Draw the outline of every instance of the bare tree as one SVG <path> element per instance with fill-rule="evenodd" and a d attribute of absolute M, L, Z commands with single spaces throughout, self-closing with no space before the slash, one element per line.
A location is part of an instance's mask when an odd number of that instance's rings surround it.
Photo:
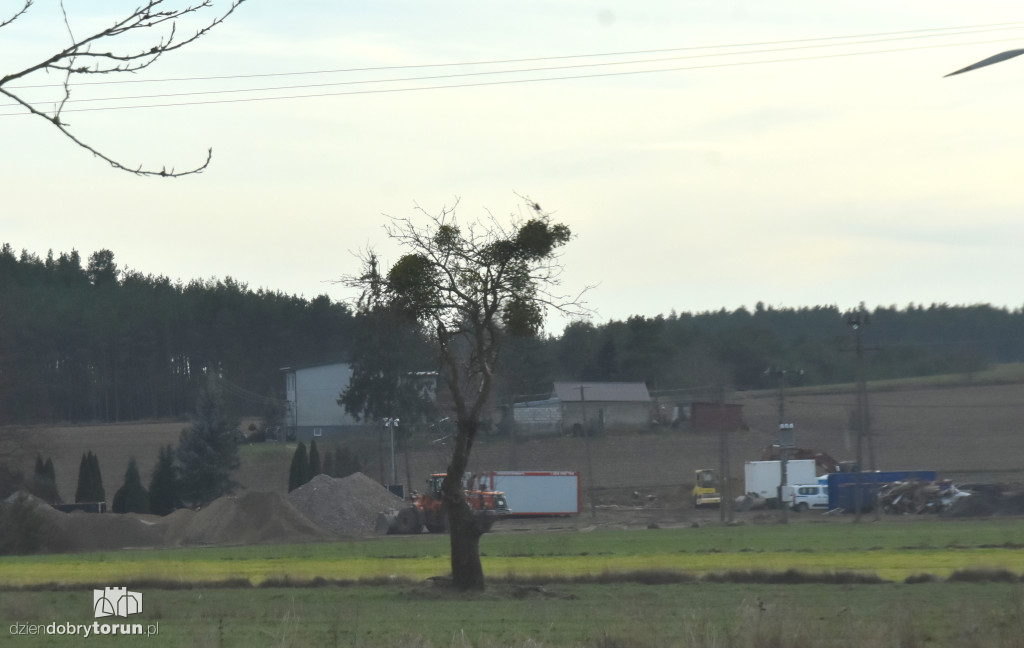
<path fill-rule="evenodd" d="M 164 54 L 178 50 L 200 39 L 228 18 L 245 0 L 231 0 L 226 9 L 212 17 L 204 18 L 199 27 L 188 33 L 179 33 L 178 21 L 214 11 L 214 0 L 201 0 L 188 4 L 170 4 L 164 0 L 147 0 L 134 9 L 126 10 L 107 27 L 85 35 L 76 34 L 64 3 L 60 0 L 59 5 L 67 37 L 67 45 L 61 49 L 22 69 L 0 76 L 0 94 L 11 99 L 30 113 L 49 122 L 71 141 L 117 169 L 141 176 L 176 177 L 198 173 L 206 169 L 212 159 L 212 149 L 208 149 L 205 161 L 200 165 L 184 171 L 164 168 L 158 170 L 126 165 L 76 136 L 62 115 L 70 96 L 74 78 L 86 76 L 136 73 L 156 63 Z M 63 79 L 62 96 L 56 101 L 28 100 L 15 82 L 23 81 L 39 73 L 58 73 Z M 8 17 L 0 17 L 0 29 L 7 28 L 33 10 L 35 0 L 24 0 L 24 4 Z"/>
<path fill-rule="evenodd" d="M 508 226 L 493 217 L 464 226 L 456 220 L 453 207 L 433 216 L 420 210 L 427 219 L 424 227 L 406 218 L 393 218 L 386 228 L 388 237 L 402 248 L 405 254 L 382 276 L 372 252 L 363 259 L 365 272 L 343 279 L 346 284 L 381 296 L 373 300 L 361 299 L 360 304 L 382 301 L 402 310 L 419 324 L 437 352 L 442 377 L 452 398 L 457 430 L 442 492 L 451 534 L 451 565 L 454 585 L 461 589 L 480 589 L 485 587 L 479 553 L 479 540 L 485 529 L 467 504 L 462 482 L 476 436 L 486 412 L 502 340 L 508 335 L 532 335 L 540 331 L 546 309 L 575 314 L 584 312 L 580 296 L 560 295 L 560 249 L 572 236 L 567 225 L 552 222 L 536 203 L 527 200 L 528 218 L 514 217 Z"/>

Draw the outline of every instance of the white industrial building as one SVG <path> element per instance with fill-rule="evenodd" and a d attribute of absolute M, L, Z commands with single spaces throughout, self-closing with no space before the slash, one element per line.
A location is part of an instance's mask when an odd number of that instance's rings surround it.
<path fill-rule="evenodd" d="M 351 368 L 347 363 L 336 363 L 295 369 L 285 368 L 287 410 L 284 425 L 296 440 L 308 443 L 315 438 L 336 438 L 347 430 L 364 429 L 365 425 L 353 417 L 337 402 L 349 385 L 352 373 Z"/>

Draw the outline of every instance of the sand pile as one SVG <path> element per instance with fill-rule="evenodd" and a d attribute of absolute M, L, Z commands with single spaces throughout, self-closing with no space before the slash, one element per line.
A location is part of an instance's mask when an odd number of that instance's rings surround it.
<path fill-rule="evenodd" d="M 289 501 L 307 517 L 325 529 L 344 536 L 356 536 L 373 535 L 378 514 L 383 510 L 404 508 L 407 504 L 374 480 L 361 473 L 355 473 L 344 478 L 334 478 L 321 474 L 306 484 L 292 491 L 288 496 Z"/>
<path fill-rule="evenodd" d="M 168 530 L 163 540 L 165 545 L 236 545 L 281 542 L 321 541 L 331 539 L 331 535 L 309 520 L 280 494 L 265 492 L 249 492 L 240 496 L 227 496 L 219 498 L 200 511 L 187 513 L 177 512 L 167 517 L 162 525 Z"/>

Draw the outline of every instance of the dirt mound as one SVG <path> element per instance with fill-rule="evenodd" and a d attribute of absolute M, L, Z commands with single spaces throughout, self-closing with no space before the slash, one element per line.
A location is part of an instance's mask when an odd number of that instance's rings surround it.
<path fill-rule="evenodd" d="M 68 514 L 60 513 L 66 517 L 66 529 L 72 541 L 72 551 L 96 551 L 117 549 L 159 546 L 163 539 L 163 532 L 156 524 L 154 516 L 131 514 L 96 514 L 77 511 Z"/>
<path fill-rule="evenodd" d="M 42 540 L 40 551 L 48 552 L 100 551 L 136 547 L 151 547 L 160 545 L 164 532 L 157 525 L 159 517 L 130 514 L 99 514 L 80 512 L 64 513 L 55 509 L 39 498 L 29 495 L 23 495 L 42 520 Z"/>
<path fill-rule="evenodd" d="M 235 545 L 264 543 L 318 541 L 330 539 L 331 535 L 309 520 L 280 494 L 265 492 L 249 492 L 240 496 L 227 496 L 217 499 L 204 509 L 191 514 L 177 512 L 166 519 L 163 525 L 167 531 L 163 542 L 168 545 Z"/>
<path fill-rule="evenodd" d="M 56 510 L 43 500 L 22 490 L 10 495 L 4 502 L 9 505 L 19 501 L 31 507 L 40 521 L 41 543 L 39 550 L 47 553 L 73 550 L 71 537 L 68 531 L 68 523 L 66 514 Z"/>
<path fill-rule="evenodd" d="M 406 505 L 402 499 L 394 495 L 374 480 L 361 473 L 355 473 L 344 478 L 334 478 L 324 475 L 319 475 L 303 486 L 292 491 L 288 496 L 289 501 L 300 511 L 323 528 L 340 535 L 355 536 L 373 535 L 378 513 L 384 510 L 401 508 Z"/>

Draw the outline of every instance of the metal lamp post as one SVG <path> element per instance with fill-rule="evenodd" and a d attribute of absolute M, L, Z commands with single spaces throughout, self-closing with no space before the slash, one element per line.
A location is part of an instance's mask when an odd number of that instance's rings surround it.
<path fill-rule="evenodd" d="M 395 428 L 399 425 L 400 419 L 396 418 L 384 418 L 384 426 L 390 430 L 391 460 L 391 484 L 395 484 L 397 480 L 396 451 L 395 442 Z"/>
<path fill-rule="evenodd" d="M 779 423 L 778 443 L 780 458 L 780 484 L 778 493 L 783 523 L 788 523 L 788 508 L 784 499 L 785 487 L 788 481 L 787 468 L 788 457 L 790 449 L 795 447 L 794 426 L 792 423 Z"/>

